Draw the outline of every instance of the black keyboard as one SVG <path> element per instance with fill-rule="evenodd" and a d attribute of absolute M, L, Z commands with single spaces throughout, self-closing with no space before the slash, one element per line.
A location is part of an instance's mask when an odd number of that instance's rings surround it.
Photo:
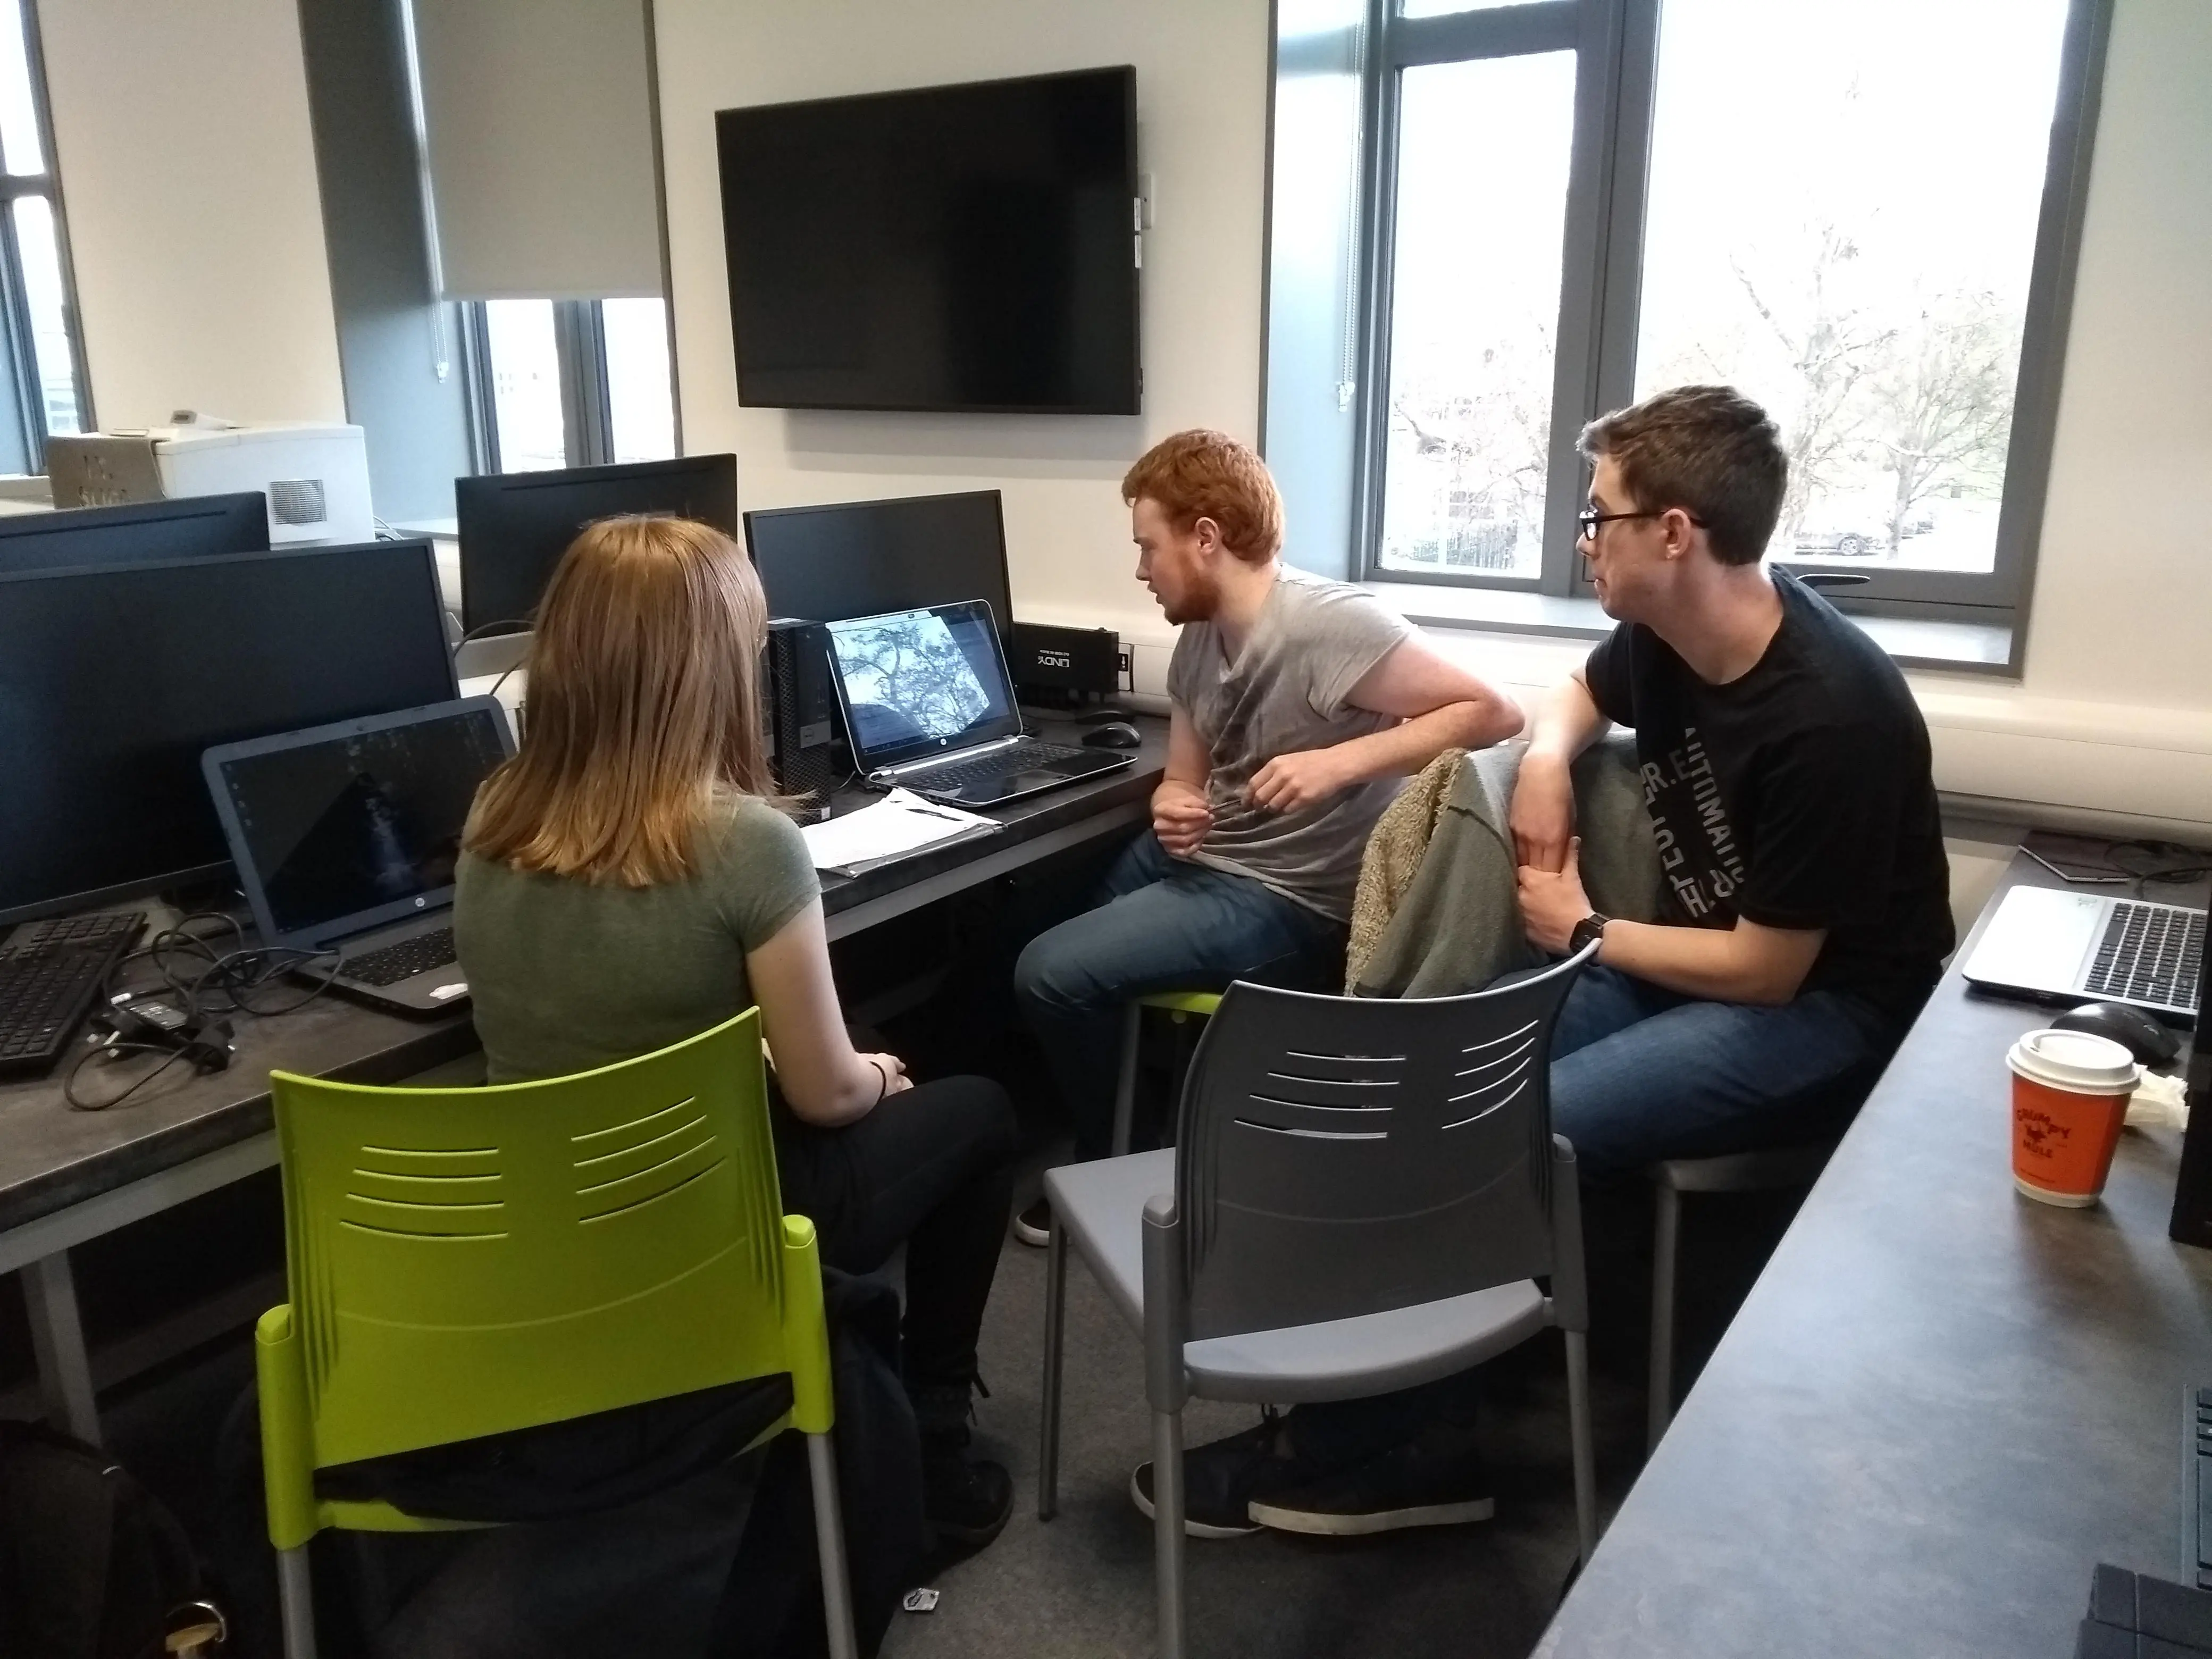
<path fill-rule="evenodd" d="M 339 970 L 344 979 L 374 987 L 386 987 L 412 976 L 453 964 L 458 961 L 453 929 L 446 927 L 343 961 Z"/>
<path fill-rule="evenodd" d="M 951 763 L 908 775 L 907 781 L 933 791 L 945 792 L 1024 772 L 1094 752 L 1067 745 L 1024 739 L 1006 748 L 963 762 Z"/>
<path fill-rule="evenodd" d="M 143 912 L 62 918 L 23 927 L 0 951 L 0 1073 L 44 1071 L 61 1054 L 116 963 L 130 949 L 146 921 Z"/>
<path fill-rule="evenodd" d="M 2180 907 L 2131 901 L 2117 901 L 2086 979 L 2085 990 L 2096 995 L 2118 997 L 2194 1013 L 2198 1006 L 2198 975 L 2204 946 L 2206 913 Z"/>

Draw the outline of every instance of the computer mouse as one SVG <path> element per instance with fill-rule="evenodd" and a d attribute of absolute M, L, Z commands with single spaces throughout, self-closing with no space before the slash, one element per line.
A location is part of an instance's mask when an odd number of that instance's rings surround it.
<path fill-rule="evenodd" d="M 1093 727 L 1081 738 L 1083 746 L 1114 749 L 1134 749 L 1141 745 L 1141 734 L 1133 724 L 1126 721 L 1109 721 Z"/>
<path fill-rule="evenodd" d="M 2051 1020 L 2052 1029 L 2087 1032 L 2115 1041 L 2129 1050 L 2138 1063 L 2157 1068 L 2170 1064 L 2179 1054 L 2181 1041 L 2176 1034 L 2144 1011 L 2126 1004 L 2103 1002 L 2080 1006 Z"/>

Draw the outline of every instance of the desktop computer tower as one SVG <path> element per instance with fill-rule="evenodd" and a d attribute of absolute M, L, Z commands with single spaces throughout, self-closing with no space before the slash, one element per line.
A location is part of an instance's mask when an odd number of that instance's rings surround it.
<path fill-rule="evenodd" d="M 779 792 L 793 797 L 824 794 L 843 778 L 848 767 L 835 689 L 827 628 L 819 623 L 781 619 L 770 622 L 763 672 L 771 766 Z"/>

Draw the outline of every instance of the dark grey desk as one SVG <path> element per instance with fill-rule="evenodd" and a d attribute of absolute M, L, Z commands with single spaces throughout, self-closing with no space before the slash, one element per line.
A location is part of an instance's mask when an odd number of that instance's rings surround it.
<path fill-rule="evenodd" d="M 48 1078 L 0 1084 L 0 1273 L 21 1269 L 48 1413 L 85 1439 L 98 1439 L 95 1393 L 67 1255 L 71 1247 L 276 1164 L 277 1158 L 267 1078 L 272 1067 L 376 1085 L 396 1084 L 474 1053 L 477 1038 L 465 1014 L 426 1023 L 407 1020 L 330 997 L 290 1017 L 237 1021 L 238 1056 L 225 1073 L 197 1079 L 180 1066 L 110 1113 L 73 1111 L 61 1097 L 61 1066 Z M 1127 830 L 1149 819 L 1149 798 L 1165 763 L 1166 721 L 1139 720 L 1146 740 L 1132 768 L 997 810 L 1000 833 L 929 851 L 851 878 L 825 880 L 823 896 L 831 938 L 844 937 L 1078 845 Z M 1072 737 L 1049 723 L 1046 735 Z"/>
<path fill-rule="evenodd" d="M 2127 1133 L 2101 1207 L 2066 1212 L 2016 1196 L 2009 1177 L 2008 1045 L 2046 1018 L 2032 1007 L 1970 995 L 1954 969 L 1947 976 L 1807 1202 L 1535 1651 L 1545 1659 L 1575 1657 L 1922 1659 L 2069 1654 L 2098 1560 L 2174 1577 L 2179 1570 L 2181 1401 L 2185 1385 L 2212 1382 L 2212 1255 L 2166 1238 L 2179 1136 Z M 2018 854 L 2005 883 L 2058 884 Z M 2202 905 L 2203 889 L 2150 894 Z"/>

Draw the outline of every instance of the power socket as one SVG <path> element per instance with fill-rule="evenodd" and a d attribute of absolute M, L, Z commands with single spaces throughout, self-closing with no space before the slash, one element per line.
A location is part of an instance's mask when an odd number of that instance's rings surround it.
<path fill-rule="evenodd" d="M 1133 647 L 1126 643 L 1119 647 L 1117 659 L 1117 673 L 1121 690 L 1125 692 L 1134 692 L 1134 666 Z"/>

